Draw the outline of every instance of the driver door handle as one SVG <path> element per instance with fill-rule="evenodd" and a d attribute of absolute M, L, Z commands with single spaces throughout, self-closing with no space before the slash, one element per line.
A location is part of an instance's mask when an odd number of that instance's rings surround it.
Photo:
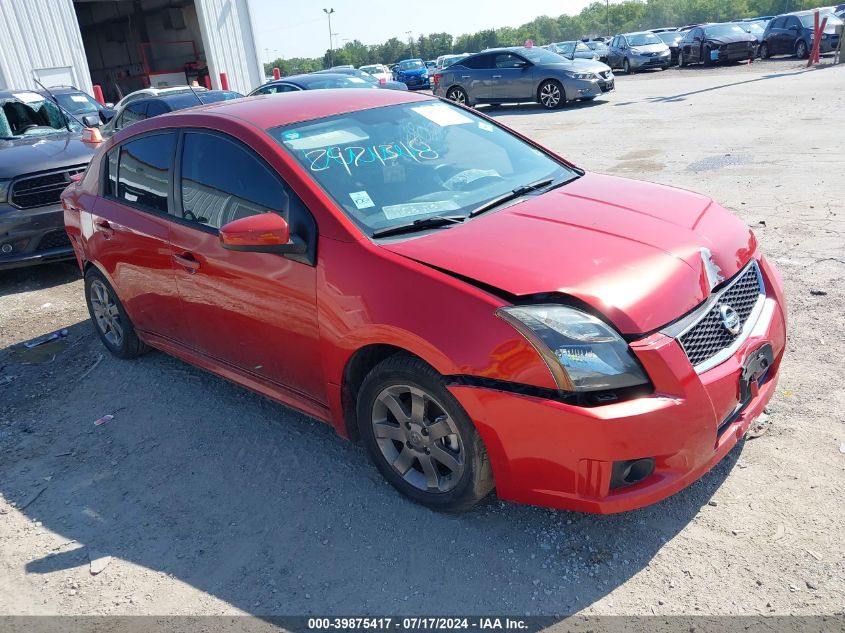
<path fill-rule="evenodd" d="M 191 253 L 185 253 L 181 255 L 175 253 L 173 256 L 174 261 L 182 267 L 188 272 L 192 274 L 197 272 L 200 267 L 200 262 L 196 260 Z"/>
<path fill-rule="evenodd" d="M 492 75 L 493 80 L 494 79 L 498 79 L 502 78 L 502 75 Z"/>
<path fill-rule="evenodd" d="M 470 78 L 470 75 L 462 75 L 461 77 L 462 79 L 466 79 Z"/>

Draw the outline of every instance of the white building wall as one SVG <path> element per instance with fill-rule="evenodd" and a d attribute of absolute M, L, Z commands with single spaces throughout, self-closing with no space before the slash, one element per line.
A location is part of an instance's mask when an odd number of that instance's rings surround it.
<path fill-rule="evenodd" d="M 246 94 L 264 82 L 264 72 L 258 53 L 250 11 L 247 0 L 194 0 L 204 43 L 206 57 L 213 87 L 220 88 L 220 73 L 225 71 L 230 89 Z"/>
<path fill-rule="evenodd" d="M 90 94 L 92 90 L 91 80 L 77 20 L 72 0 L 0 0 L 0 88 L 29 89 L 37 88 L 32 76 L 41 77 L 44 84 L 69 82 Z"/>

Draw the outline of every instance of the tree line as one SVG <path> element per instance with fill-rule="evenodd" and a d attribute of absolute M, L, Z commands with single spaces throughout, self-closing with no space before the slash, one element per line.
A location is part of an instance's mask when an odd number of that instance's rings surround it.
<path fill-rule="evenodd" d="M 380 44 L 364 44 L 356 39 L 318 58 L 302 58 L 278 59 L 265 65 L 265 72 L 270 76 L 274 67 L 279 67 L 283 75 L 311 72 L 329 67 L 331 59 L 335 65 L 350 64 L 356 66 L 377 63 L 391 64 L 406 58 L 434 59 L 438 56 L 452 53 L 475 52 L 492 47 L 522 45 L 528 38 L 540 45 L 548 43 L 654 28 L 705 22 L 720 22 L 760 15 L 776 15 L 792 11 L 827 6 L 830 2 L 814 0 L 626 0 L 607 5 L 605 1 L 596 0 L 576 15 L 542 16 L 518 27 L 504 27 L 455 36 L 445 32 L 426 34 L 407 41 L 394 37 Z"/>

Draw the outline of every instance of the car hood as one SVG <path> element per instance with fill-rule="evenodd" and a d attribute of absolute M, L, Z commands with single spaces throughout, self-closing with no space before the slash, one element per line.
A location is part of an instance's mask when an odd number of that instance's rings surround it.
<path fill-rule="evenodd" d="M 55 134 L 45 137 L 18 138 L 11 140 L 0 140 L 0 179 L 10 179 L 29 173 L 49 170 L 88 163 L 94 153 L 94 149 L 81 141 L 77 135 L 67 134 Z"/>
<path fill-rule="evenodd" d="M 557 70 L 563 72 L 604 72 L 610 70 L 610 67 L 606 64 L 597 60 L 589 59 L 591 60 L 575 58 L 574 60 L 567 60 L 563 62 L 548 64 L 544 64 L 539 67 L 549 70 Z"/>
<path fill-rule="evenodd" d="M 716 36 L 705 38 L 710 42 L 721 44 L 725 44 L 745 42 L 756 42 L 757 38 L 750 33 L 738 34 Z"/>
<path fill-rule="evenodd" d="M 414 70 L 397 70 L 397 74 L 404 75 L 420 75 L 429 73 L 427 69 L 416 69 Z"/>
<path fill-rule="evenodd" d="M 383 83 L 379 83 L 379 88 L 398 90 L 407 90 L 406 84 L 396 81 L 391 80 L 387 80 Z"/>
<path fill-rule="evenodd" d="M 632 46 L 631 48 L 636 50 L 635 54 L 640 53 L 654 53 L 665 52 L 669 47 L 664 43 L 660 43 L 658 44 L 651 44 L 639 46 Z"/>
<path fill-rule="evenodd" d="M 739 219 L 704 196 L 664 186 L 601 175 L 588 174 L 560 188 L 466 222 L 415 238 L 381 244 L 385 249 L 478 284 L 516 297 L 558 292 L 582 300 L 605 315 L 625 334 L 638 334 L 653 331 L 682 316 L 706 299 L 715 283 L 736 273 L 756 252 L 756 238 Z"/>

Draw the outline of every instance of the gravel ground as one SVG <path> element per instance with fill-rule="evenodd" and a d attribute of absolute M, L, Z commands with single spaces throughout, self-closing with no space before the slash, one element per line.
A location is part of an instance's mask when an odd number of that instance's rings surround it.
<path fill-rule="evenodd" d="M 485 110 L 557 150 L 587 169 L 676 185 L 708 193 L 752 224 L 765 250 L 781 269 L 789 301 L 790 341 L 777 395 L 769 408 L 768 433 L 743 443 L 698 483 L 662 503 L 622 515 L 602 517 L 519 506 L 491 499 L 473 513 L 457 517 L 433 513 L 403 499 L 379 477 L 360 446 L 345 442 L 325 426 L 156 351 L 129 363 L 107 356 L 87 320 L 79 276 L 70 264 L 0 272 L 0 614 L 441 614 L 456 613 L 567 614 L 834 614 L 845 610 L 845 533 L 842 522 L 845 487 L 845 341 L 845 258 L 841 134 L 845 127 L 845 66 L 805 71 L 796 60 L 777 60 L 745 66 L 676 70 L 619 78 L 617 92 L 600 101 L 550 113 L 528 105 Z M 67 327 L 66 339 L 26 352 L 20 342 Z M 109 412 L 115 418 L 100 427 L 92 422 Z"/>

